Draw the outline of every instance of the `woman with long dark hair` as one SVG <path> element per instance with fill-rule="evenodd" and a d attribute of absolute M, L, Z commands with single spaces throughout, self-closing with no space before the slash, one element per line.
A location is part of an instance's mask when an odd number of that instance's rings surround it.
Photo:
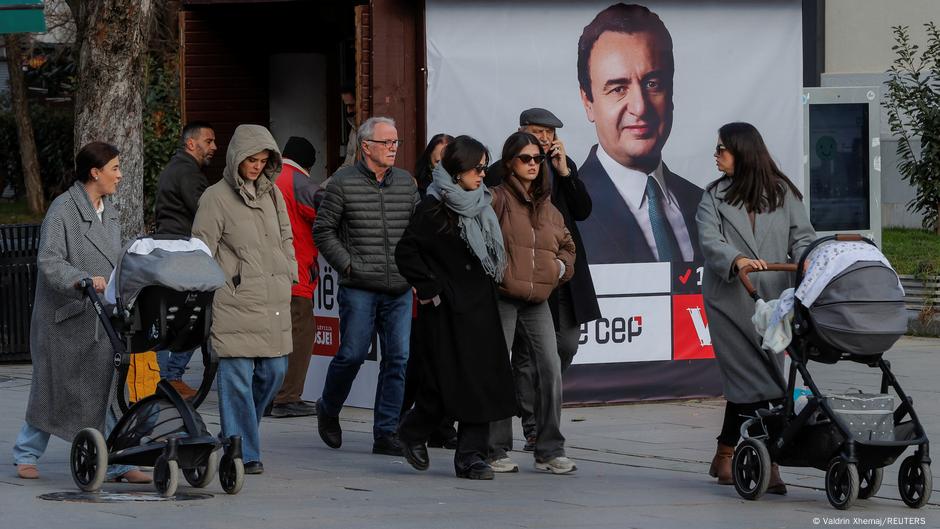
<path fill-rule="evenodd" d="M 429 465 L 426 443 L 445 417 L 454 417 L 459 423 L 454 463 L 457 476 L 470 479 L 493 479 L 493 470 L 485 461 L 490 422 L 510 416 L 515 412 L 515 398 L 507 349 L 499 332 L 500 322 L 497 310 L 496 282 L 502 279 L 507 260 L 499 223 L 491 205 L 491 194 L 482 182 L 489 155 L 482 144 L 469 136 L 459 136 L 445 147 L 441 162 L 433 171 L 433 179 L 396 248 L 396 261 L 399 271 L 415 289 L 418 301 L 418 314 L 413 333 L 422 336 L 417 353 L 422 360 L 418 365 L 422 370 L 415 405 L 404 417 L 398 430 L 406 458 L 415 469 L 426 470 Z"/>
<path fill-rule="evenodd" d="M 757 409 L 779 404 L 785 396 L 785 389 L 762 361 L 761 339 L 751 322 L 753 303 L 737 278 L 737 271 L 746 266 L 762 270 L 771 262 L 795 262 L 815 237 L 799 189 L 777 168 L 758 130 L 748 123 L 735 122 L 721 126 L 715 153 L 716 165 L 722 176 L 707 187 L 696 215 L 705 269 L 702 288 L 712 341 L 721 372 L 726 405 L 724 421 L 710 471 L 720 484 L 732 484 L 731 461 L 744 416 L 753 416 Z M 752 281 L 763 299 L 774 299 L 792 285 L 792 275 L 780 272 L 752 275 Z M 777 465 L 773 464 L 768 492 L 786 495 L 786 486 L 780 477 Z"/>
<path fill-rule="evenodd" d="M 52 202 L 42 223 L 37 262 L 38 275 L 30 329 L 30 345 L 33 373 L 26 419 L 13 448 L 14 460 L 19 478 L 34 479 L 39 477 L 37 461 L 45 453 L 51 434 L 70 442 L 82 428 L 93 427 L 106 434 L 118 420 L 110 405 L 114 396 L 114 354 L 90 302 L 76 286 L 82 279 L 91 279 L 97 293 L 104 293 L 108 277 L 121 254 L 121 228 L 118 213 L 110 197 L 116 192 L 122 176 L 118 148 L 103 142 L 93 142 L 84 146 L 76 156 L 76 182 Z M 148 484 L 151 478 L 134 467 L 123 465 L 109 465 L 106 479 Z"/>
<path fill-rule="evenodd" d="M 441 160 L 443 155 L 444 148 L 450 143 L 454 141 L 454 137 L 444 133 L 440 133 L 435 135 L 431 138 L 422 154 L 419 157 L 416 164 L 414 175 L 419 191 L 423 197 L 425 195 L 427 187 L 431 184 L 433 178 L 432 173 L 434 169 Z"/>
<path fill-rule="evenodd" d="M 545 154 L 537 138 L 527 132 L 518 132 L 509 136 L 504 145 L 501 158 L 506 176 L 502 184 L 494 188 L 494 209 L 499 217 L 505 243 L 509 257 L 509 264 L 500 285 L 499 310 L 507 350 L 512 347 L 516 333 L 521 333 L 529 344 L 538 379 L 538 391 L 536 411 L 535 469 L 565 475 L 576 470 L 575 464 L 565 456 L 565 440 L 560 431 L 561 399 L 561 362 L 559 357 L 553 320 L 547 300 L 557 286 L 571 278 L 574 272 L 575 246 L 558 209 L 552 204 L 550 183 L 546 174 Z M 507 456 L 512 444 L 511 420 L 507 419 L 491 424 L 490 460 L 495 472 L 517 472 L 519 467 Z"/>

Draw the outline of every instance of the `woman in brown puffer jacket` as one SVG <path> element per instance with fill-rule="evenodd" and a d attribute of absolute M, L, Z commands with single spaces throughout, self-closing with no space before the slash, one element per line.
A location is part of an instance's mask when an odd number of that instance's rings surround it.
<path fill-rule="evenodd" d="M 551 191 L 544 162 L 545 157 L 537 138 L 529 133 L 518 132 L 511 135 L 504 144 L 501 159 L 508 175 L 500 186 L 493 188 L 493 207 L 499 219 L 509 262 L 499 289 L 498 306 L 507 349 L 513 344 L 516 332 L 522 333 L 531 346 L 526 349 L 513 351 L 514 355 L 532 353 L 538 376 L 539 391 L 536 420 L 535 469 L 564 475 L 576 470 L 574 463 L 565 456 L 564 439 L 560 431 L 561 395 L 561 368 L 552 316 L 547 301 L 552 291 L 560 284 L 570 279 L 574 272 L 575 247 L 562 215 L 551 202 Z M 491 423 L 489 460 L 494 472 L 516 472 L 519 468 L 507 455 L 512 443 L 511 418 Z"/>

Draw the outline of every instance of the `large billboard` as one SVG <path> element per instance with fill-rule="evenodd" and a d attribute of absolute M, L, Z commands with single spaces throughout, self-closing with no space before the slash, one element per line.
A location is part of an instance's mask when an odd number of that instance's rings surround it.
<path fill-rule="evenodd" d="M 520 111 L 534 106 L 551 110 L 565 125 L 557 131 L 593 199 L 593 214 L 579 225 L 603 317 L 582 325 L 580 349 L 565 377 L 565 401 L 584 403 L 715 395 L 721 390 L 701 295 L 702 260 L 694 217 L 703 188 L 720 176 L 714 162 L 718 127 L 731 121 L 747 121 L 757 126 L 782 170 L 802 186 L 801 4 L 798 0 L 758 1 L 648 1 L 638 5 L 599 1 L 565 2 L 427 0 L 427 133 L 469 134 L 485 142 L 496 159 L 506 137 L 517 129 Z"/>

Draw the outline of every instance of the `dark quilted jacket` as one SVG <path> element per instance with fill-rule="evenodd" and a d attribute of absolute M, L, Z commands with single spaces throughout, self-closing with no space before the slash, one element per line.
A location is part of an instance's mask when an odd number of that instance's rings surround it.
<path fill-rule="evenodd" d="M 418 199 L 417 188 L 412 177 L 408 172 L 394 167 L 389 169 L 380 187 L 373 172 L 360 161 L 354 165 L 339 169 L 331 178 L 318 209 L 313 232 L 314 240 L 319 252 L 341 276 L 340 284 L 349 287 L 400 295 L 411 287 L 399 273 L 395 260 L 395 251 L 397 244 L 408 225 Z"/>

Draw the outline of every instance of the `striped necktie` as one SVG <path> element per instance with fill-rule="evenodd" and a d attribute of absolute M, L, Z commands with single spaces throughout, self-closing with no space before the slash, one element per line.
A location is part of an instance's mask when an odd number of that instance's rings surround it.
<path fill-rule="evenodd" d="M 669 262 L 676 258 L 681 260 L 682 255 L 678 248 L 673 231 L 663 211 L 663 206 L 660 197 L 660 188 L 651 174 L 647 181 L 646 190 L 648 211 L 652 233 L 655 241 L 660 262 Z"/>

